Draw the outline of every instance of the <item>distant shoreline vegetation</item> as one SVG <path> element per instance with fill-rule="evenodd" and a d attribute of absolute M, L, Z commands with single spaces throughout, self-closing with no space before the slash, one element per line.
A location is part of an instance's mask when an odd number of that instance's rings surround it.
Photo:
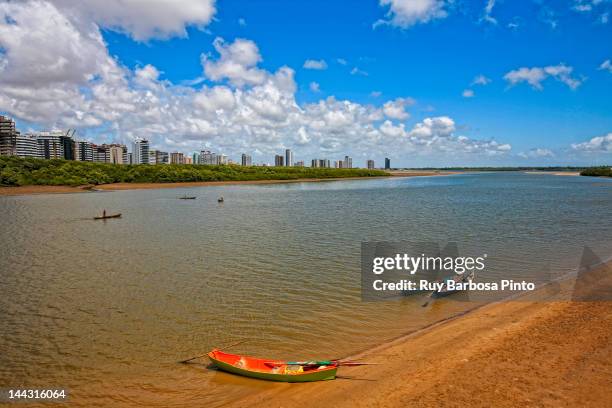
<path fill-rule="evenodd" d="M 538 171 L 561 172 L 565 171 L 572 172 L 579 172 L 581 176 L 612 177 L 612 166 L 581 167 L 563 166 L 554 166 L 552 167 L 454 167 L 436 168 L 430 167 L 414 169 L 415 170 L 422 170 L 455 171 Z"/>
<path fill-rule="evenodd" d="M 216 181 L 288 180 L 315 178 L 319 179 L 334 178 L 390 176 L 387 172 L 380 170 L 295 167 L 276 167 L 225 165 L 189 165 L 185 164 L 175 165 L 171 164 L 157 165 L 125 165 L 64 160 L 56 159 L 48 160 L 10 156 L 2 156 L 0 160 L 0 186 L 51 185 L 64 185 L 68 186 L 95 185 L 115 183 L 162 183 Z"/>
<path fill-rule="evenodd" d="M 612 177 L 612 167 L 608 166 L 605 166 L 601 167 L 597 167 L 585 169 L 579 173 L 583 176 L 607 177 Z"/>
<path fill-rule="evenodd" d="M 579 167 L 565 166 L 551 166 L 547 167 L 541 166 L 519 166 L 517 167 L 428 167 L 409 169 L 405 170 L 422 170 L 455 171 L 548 171 L 555 172 L 568 171 L 579 172 L 589 168 L 583 166 Z"/>

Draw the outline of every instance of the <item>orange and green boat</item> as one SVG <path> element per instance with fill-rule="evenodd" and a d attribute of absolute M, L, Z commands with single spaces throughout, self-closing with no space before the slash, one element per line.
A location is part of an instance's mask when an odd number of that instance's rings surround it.
<path fill-rule="evenodd" d="M 284 361 L 263 359 L 234 354 L 226 353 L 218 349 L 214 349 L 207 354 L 213 364 L 221 370 L 231 373 L 253 378 L 272 381 L 285 382 L 309 382 L 335 379 L 338 366 L 340 365 L 338 361 L 322 361 L 288 362 Z"/>

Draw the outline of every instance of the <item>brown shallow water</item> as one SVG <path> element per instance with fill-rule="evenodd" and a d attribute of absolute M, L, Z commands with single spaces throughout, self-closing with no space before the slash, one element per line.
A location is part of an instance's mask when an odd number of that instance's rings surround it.
<path fill-rule="evenodd" d="M 611 255 L 612 181 L 594 185 L 591 179 L 517 174 L 474 174 L 413 179 L 386 179 L 274 185 L 206 187 L 201 188 L 8 197 L 0 197 L 0 328 L 0 387 L 64 387 L 70 390 L 70 406 L 123 405 L 163 406 L 220 405 L 270 386 L 207 369 L 205 365 L 177 365 L 176 361 L 240 339 L 250 339 L 235 351 L 278 358 L 343 357 L 467 309 L 470 303 L 445 300 L 423 309 L 418 295 L 387 302 L 362 302 L 360 296 L 360 242 L 401 240 L 455 242 L 467 250 L 477 248 L 490 254 L 489 278 L 524 275 L 545 268 L 560 274 L 576 269 L 583 245 L 588 245 L 603 258 Z M 123 212 L 123 219 L 95 222 L 89 218 L 103 209 Z M 198 196 L 197 200 L 176 200 L 185 193 Z M 226 197 L 222 205 L 215 201 L 219 195 Z"/>

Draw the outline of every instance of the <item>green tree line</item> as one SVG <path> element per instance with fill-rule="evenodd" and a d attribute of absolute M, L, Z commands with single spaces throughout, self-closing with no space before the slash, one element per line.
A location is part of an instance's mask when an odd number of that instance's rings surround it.
<path fill-rule="evenodd" d="M 608 177 L 612 177 L 612 167 L 606 166 L 602 166 L 604 167 L 597 167 L 589 168 L 584 170 L 579 173 L 583 176 L 591 176 Z"/>
<path fill-rule="evenodd" d="M 284 180 L 307 178 L 334 178 L 388 176 L 389 174 L 380 170 L 291 167 L 270 167 L 226 165 L 122 165 L 61 160 L 57 159 L 49 160 L 3 156 L 0 160 L 0 185 L 7 186 L 38 185 L 66 185 L 70 186 L 106 184 L 119 182 L 134 183 L 138 182 L 149 183 L 162 183 L 208 181 Z"/>

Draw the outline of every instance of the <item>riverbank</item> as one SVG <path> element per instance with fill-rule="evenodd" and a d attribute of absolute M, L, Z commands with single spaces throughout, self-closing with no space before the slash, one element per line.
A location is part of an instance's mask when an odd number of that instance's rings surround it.
<path fill-rule="evenodd" d="M 283 384 L 237 402 L 235 406 L 263 406 L 274 407 L 300 405 L 307 401 L 308 407 L 407 407 L 488 406 L 504 407 L 527 406 L 605 406 L 609 401 L 609 391 L 612 385 L 612 302 L 532 301 L 525 299 L 486 305 L 464 315 L 435 325 L 358 355 L 354 359 L 379 363 L 375 365 L 341 369 L 339 373 L 343 377 L 333 381 L 298 386 Z M 612 262 L 594 271 L 599 290 L 612 290 Z M 562 294 L 572 293 L 573 281 L 568 280 L 561 284 Z"/>
<path fill-rule="evenodd" d="M 523 173 L 527 174 L 536 175 L 540 175 L 547 174 L 545 175 L 566 176 L 580 176 L 580 172 L 574 171 L 565 171 L 553 172 L 547 171 L 549 172 L 543 171 L 526 171 Z"/>
<path fill-rule="evenodd" d="M 372 176 L 368 177 L 317 178 L 305 178 L 285 180 L 257 180 L 235 181 L 212 181 L 190 182 L 166 183 L 114 183 L 97 185 L 93 186 L 91 185 L 74 187 L 68 186 L 57 186 L 35 185 L 7 187 L 0 187 L 0 196 L 43 194 L 64 193 L 79 193 L 97 191 L 115 191 L 149 189 L 184 188 L 211 186 L 273 184 L 309 182 L 322 182 L 348 180 L 364 180 L 378 178 L 386 178 L 390 176 Z M 413 172 L 390 172 L 391 176 L 398 177 L 409 177 L 432 176 L 446 175 L 455 174 L 450 172 L 424 171 L 417 171 Z"/>
<path fill-rule="evenodd" d="M 467 172 L 454 171 L 432 170 L 386 170 L 390 175 L 396 177 L 407 177 L 428 176 L 451 175 L 456 174 L 469 173 Z"/>

